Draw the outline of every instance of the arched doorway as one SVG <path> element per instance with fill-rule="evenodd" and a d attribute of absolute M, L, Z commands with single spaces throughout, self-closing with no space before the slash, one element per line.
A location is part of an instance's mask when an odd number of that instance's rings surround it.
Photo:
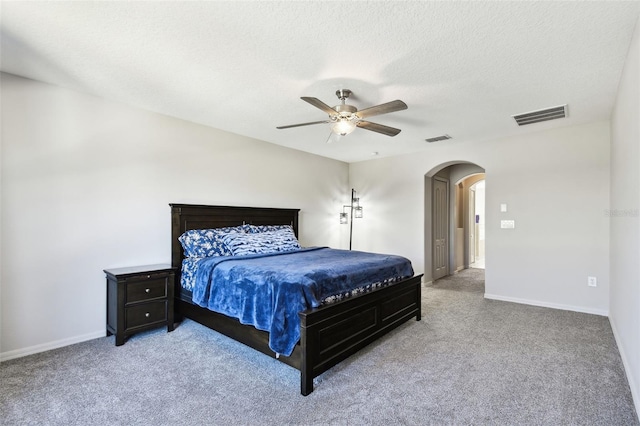
<path fill-rule="evenodd" d="M 462 161 L 453 161 L 438 165 L 425 174 L 425 209 L 425 241 L 425 283 L 430 283 L 439 278 L 456 272 L 460 269 L 469 268 L 469 235 L 467 221 L 463 219 L 468 217 L 468 206 L 464 204 L 465 197 L 459 197 L 456 184 L 471 176 L 478 176 L 477 181 L 484 179 L 484 169 L 476 164 Z M 442 194 L 445 187 L 447 192 Z"/>

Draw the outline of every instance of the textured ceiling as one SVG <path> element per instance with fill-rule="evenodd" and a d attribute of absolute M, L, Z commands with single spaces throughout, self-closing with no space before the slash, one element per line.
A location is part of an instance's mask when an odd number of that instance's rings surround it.
<path fill-rule="evenodd" d="M 349 162 L 371 159 L 372 151 L 387 156 L 433 149 L 424 139 L 446 133 L 454 138 L 437 144 L 472 142 L 572 124 L 609 119 L 633 30 L 640 12 L 640 2 L 356 2 L 88 2 L 1 2 L 1 70 L 243 135 Z M 397 137 L 389 137 L 361 129 L 328 145 L 328 124 L 280 130 L 275 126 L 326 119 L 325 113 L 298 99 L 302 96 L 316 97 L 330 105 L 339 104 L 334 92 L 342 87 L 354 91 L 350 102 L 360 109 L 399 98 L 408 104 L 408 110 L 372 117 L 370 121 L 403 129 Z M 569 118 L 518 128 L 510 115 L 568 103 Z"/>

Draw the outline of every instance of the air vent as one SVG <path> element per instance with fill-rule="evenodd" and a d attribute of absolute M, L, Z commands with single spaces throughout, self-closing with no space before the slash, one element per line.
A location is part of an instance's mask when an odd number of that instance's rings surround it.
<path fill-rule="evenodd" d="M 567 116 L 567 104 L 541 110 L 533 111 L 512 116 L 516 121 L 519 126 L 557 119 L 564 118 Z"/>
<path fill-rule="evenodd" d="M 445 140 L 450 139 L 451 139 L 451 136 L 444 134 L 446 135 L 443 135 L 435 137 L 425 139 L 427 143 L 428 142 L 431 143 Z"/>

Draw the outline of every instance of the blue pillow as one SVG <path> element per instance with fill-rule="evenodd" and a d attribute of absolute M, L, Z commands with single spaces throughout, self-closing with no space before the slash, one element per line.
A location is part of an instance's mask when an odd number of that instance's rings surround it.
<path fill-rule="evenodd" d="M 181 274 L 181 287 L 189 291 L 192 291 L 194 286 L 198 263 L 203 258 L 192 257 L 188 257 L 183 259 L 182 263 Z"/>
<path fill-rule="evenodd" d="M 197 257 L 222 256 L 228 256 L 232 255 L 231 250 L 224 244 L 223 237 L 228 234 L 236 234 L 245 232 L 243 226 L 231 227 L 208 229 L 189 230 L 184 233 L 178 238 L 184 250 L 185 257 Z"/>
<path fill-rule="evenodd" d="M 268 231 L 251 234 L 228 234 L 223 237 L 224 243 L 231 251 L 234 256 L 240 256 L 254 254 L 265 254 L 298 250 L 301 248 L 290 226 L 289 229 L 283 229 L 275 231 Z"/>
<path fill-rule="evenodd" d="M 247 224 L 248 228 L 246 232 L 251 233 L 258 233 L 283 230 L 289 229 L 293 231 L 293 228 L 289 225 L 248 225 Z"/>

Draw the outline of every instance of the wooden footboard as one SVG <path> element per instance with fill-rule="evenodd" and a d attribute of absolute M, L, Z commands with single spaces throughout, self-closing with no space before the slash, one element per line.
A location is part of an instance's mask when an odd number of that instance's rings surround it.
<path fill-rule="evenodd" d="M 408 320 L 415 317 L 418 322 L 421 318 L 421 274 L 397 284 L 355 297 L 351 299 L 317 309 L 305 311 L 299 314 L 301 321 L 301 338 L 300 345 L 304 355 L 301 359 L 301 393 L 306 396 L 313 391 L 313 378 L 322 373 Z"/>
<path fill-rule="evenodd" d="M 299 370 L 301 375 L 301 394 L 306 396 L 313 391 L 313 379 L 411 318 L 421 319 L 421 274 L 381 289 L 343 301 L 299 313 L 301 322 L 300 329 L 301 340 L 290 356 L 278 356 L 278 360 Z M 275 355 L 268 345 L 268 333 L 240 323 L 238 320 L 200 307 L 180 298 L 175 298 L 176 318 L 189 318 L 269 356 Z"/>

